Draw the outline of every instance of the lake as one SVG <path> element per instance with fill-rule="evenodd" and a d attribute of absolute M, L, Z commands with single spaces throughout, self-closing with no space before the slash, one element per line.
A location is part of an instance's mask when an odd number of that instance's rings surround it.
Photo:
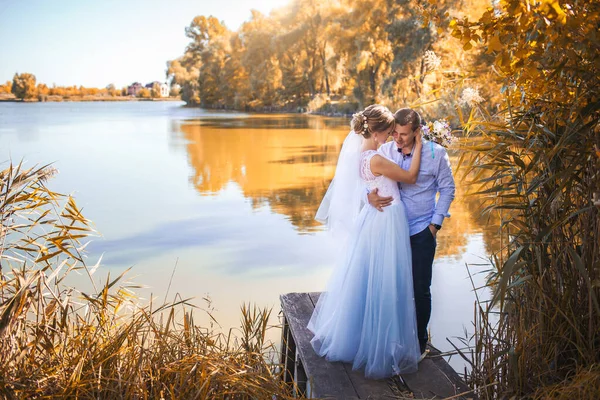
<path fill-rule="evenodd" d="M 132 266 L 127 278 L 148 287 L 138 292 L 144 300 L 153 295 L 161 301 L 167 293 L 171 301 L 177 293 L 183 298 L 194 297 L 193 302 L 203 309 L 209 309 L 225 331 L 239 325 L 241 303 L 251 302 L 263 307 L 273 307 L 272 324 L 278 323 L 279 294 L 295 291 L 322 291 L 333 266 L 336 247 L 313 217 L 334 173 L 338 153 L 349 126 L 349 119 L 304 115 L 266 115 L 213 111 L 184 107 L 178 102 L 0 103 L 0 160 L 6 169 L 8 159 L 28 165 L 52 163 L 60 172 L 48 185 L 57 192 L 72 194 L 101 236 L 95 238 L 88 248 L 88 264 L 93 265 L 102 254 L 100 282 L 107 272 L 114 277 Z M 473 275 L 476 287 L 483 285 L 485 265 L 491 248 L 495 247 L 497 225 L 480 216 L 476 199 L 465 195 L 466 190 L 457 176 L 457 197 L 439 234 L 432 289 L 433 309 L 430 327 L 433 344 L 445 351 L 452 348 L 446 339 L 472 332 L 474 295 L 466 264 Z M 462 371 L 463 362 L 455 355 L 449 362 Z M 280 332 L 272 330 L 269 337 L 278 344 Z M 452 154 L 451 161 L 456 165 L 458 155 Z"/>

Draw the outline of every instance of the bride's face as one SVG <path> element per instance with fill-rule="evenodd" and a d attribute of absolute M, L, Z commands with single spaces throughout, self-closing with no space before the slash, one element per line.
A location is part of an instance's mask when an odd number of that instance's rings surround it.
<path fill-rule="evenodd" d="M 390 136 L 392 132 L 393 128 L 385 131 L 375 132 L 374 131 L 372 135 L 374 139 L 378 146 L 383 144 L 386 143 Z"/>

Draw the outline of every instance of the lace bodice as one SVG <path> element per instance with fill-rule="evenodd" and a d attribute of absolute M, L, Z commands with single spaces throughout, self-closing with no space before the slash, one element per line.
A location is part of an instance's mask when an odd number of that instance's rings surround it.
<path fill-rule="evenodd" d="M 397 182 L 382 175 L 380 176 L 375 176 L 371 170 L 370 164 L 373 156 L 378 155 L 382 157 L 386 157 L 374 150 L 368 150 L 361 153 L 360 164 L 360 177 L 365 183 L 369 191 L 378 188 L 378 194 L 383 197 L 393 196 L 392 204 L 397 204 L 400 200 L 400 193 L 398 187 Z"/>

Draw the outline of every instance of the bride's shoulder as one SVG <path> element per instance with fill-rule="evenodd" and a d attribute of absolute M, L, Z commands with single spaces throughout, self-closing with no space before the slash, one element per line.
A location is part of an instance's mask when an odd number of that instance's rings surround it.
<path fill-rule="evenodd" d="M 368 166 L 369 169 L 373 168 L 377 168 L 383 164 L 389 161 L 389 160 L 386 156 L 378 151 L 374 150 L 369 150 L 364 152 L 363 151 L 362 159 L 362 163 L 365 168 Z"/>
<path fill-rule="evenodd" d="M 366 150 L 362 152 L 360 156 L 364 163 L 365 162 L 369 162 L 374 156 L 378 154 L 379 153 L 375 150 Z"/>
<path fill-rule="evenodd" d="M 360 158 L 361 159 L 363 164 L 369 164 L 372 158 L 378 154 L 376 150 L 366 150 L 362 152 L 361 151 Z"/>

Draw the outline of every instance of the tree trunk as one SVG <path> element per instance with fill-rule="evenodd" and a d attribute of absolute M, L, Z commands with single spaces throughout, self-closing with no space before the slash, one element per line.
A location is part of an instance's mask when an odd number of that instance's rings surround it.
<path fill-rule="evenodd" d="M 426 70 L 424 61 L 422 58 L 421 63 L 420 72 L 420 76 L 419 80 L 422 85 L 423 83 L 425 78 L 425 74 Z"/>
<path fill-rule="evenodd" d="M 325 42 L 321 51 L 321 55 L 323 71 L 325 80 L 327 96 L 329 97 L 330 95 L 330 87 L 328 73 L 326 64 L 325 51 L 326 46 L 326 42 Z"/>
<path fill-rule="evenodd" d="M 372 102 L 375 103 L 377 102 L 378 94 L 376 91 L 377 89 L 377 75 L 380 67 L 380 63 L 379 65 L 371 70 L 369 74 L 371 93 L 372 91 Z"/>

